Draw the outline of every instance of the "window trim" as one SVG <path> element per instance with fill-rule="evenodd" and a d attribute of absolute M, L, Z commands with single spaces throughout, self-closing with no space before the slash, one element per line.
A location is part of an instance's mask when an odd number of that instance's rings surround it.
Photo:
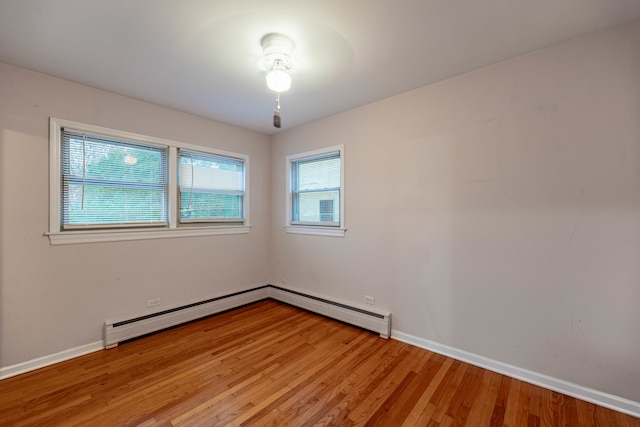
<path fill-rule="evenodd" d="M 58 245 L 154 239 L 236 234 L 248 234 L 251 227 L 249 219 L 250 207 L 249 187 L 250 177 L 249 155 L 241 154 L 124 131 L 107 128 L 58 118 L 50 117 L 49 142 L 49 232 L 45 233 L 49 238 L 51 245 Z M 168 148 L 168 211 L 169 223 L 168 227 L 146 228 L 127 228 L 91 230 L 61 230 L 61 190 L 60 186 L 61 166 L 61 130 L 64 126 L 81 131 L 144 144 Z M 244 160 L 245 178 L 244 222 L 240 225 L 236 223 L 232 224 L 219 223 L 214 225 L 190 224 L 178 224 L 178 190 L 177 186 L 178 148 L 203 152 L 214 155 Z"/>
<path fill-rule="evenodd" d="M 329 147 L 301 153 L 294 154 L 286 156 L 286 196 L 285 223 L 284 227 L 287 233 L 336 237 L 344 237 L 346 230 L 344 218 L 344 196 L 345 192 L 344 181 L 344 145 L 338 145 Z M 332 154 L 337 152 L 340 154 L 340 192 L 339 201 L 340 205 L 339 222 L 338 226 L 331 225 L 313 224 L 292 221 L 293 202 L 292 177 L 292 163 L 303 159 L 324 156 Z"/>

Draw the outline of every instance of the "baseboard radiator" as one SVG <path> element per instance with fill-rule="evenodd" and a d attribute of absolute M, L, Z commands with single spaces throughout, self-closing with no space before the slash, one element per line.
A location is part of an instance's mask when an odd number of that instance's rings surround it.
<path fill-rule="evenodd" d="M 383 338 L 388 339 L 391 331 L 391 313 L 367 307 L 361 307 L 349 302 L 341 301 L 310 293 L 306 291 L 301 291 L 274 285 L 269 285 L 269 297 L 276 300 L 295 306 L 372 331 L 379 334 Z"/>
<path fill-rule="evenodd" d="M 233 293 L 199 302 L 146 315 L 122 320 L 105 322 L 103 332 L 104 348 L 114 348 L 121 342 L 238 307 L 265 299 L 270 298 L 375 332 L 385 339 L 389 338 L 391 329 L 391 313 L 371 308 L 367 308 L 310 293 L 274 285 L 266 285 L 260 287 Z"/>
<path fill-rule="evenodd" d="M 235 293 L 151 314 L 118 321 L 109 321 L 105 322 L 103 333 L 105 348 L 111 348 L 117 346 L 119 342 L 124 341 L 201 318 L 264 299 L 268 297 L 268 286 L 262 287 Z"/>

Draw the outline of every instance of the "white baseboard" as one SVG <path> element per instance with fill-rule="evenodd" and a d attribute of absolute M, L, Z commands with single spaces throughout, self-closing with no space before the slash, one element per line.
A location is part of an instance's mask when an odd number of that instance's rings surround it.
<path fill-rule="evenodd" d="M 391 326 L 391 313 L 371 307 L 365 307 L 355 304 L 314 294 L 310 292 L 303 293 L 298 289 L 294 289 L 271 285 L 266 285 L 245 290 L 180 307 L 171 308 L 160 312 L 131 319 L 107 320 L 104 325 L 102 341 L 67 350 L 10 366 L 0 368 L 0 380 L 24 373 L 102 349 L 117 346 L 119 342 L 150 333 L 268 298 L 281 301 L 374 331 L 385 338 L 389 337 Z"/>
<path fill-rule="evenodd" d="M 511 365 L 492 359 L 432 341 L 413 336 L 396 330 L 391 330 L 391 338 L 489 370 L 586 401 L 640 418 L 640 403 L 607 393 L 592 389 L 573 383 Z M 97 351 L 104 348 L 103 340 L 81 346 L 13 365 L 0 368 L 0 380 L 4 379 Z"/>
<path fill-rule="evenodd" d="M 570 382 L 507 364 L 502 362 L 452 347 L 397 331 L 392 329 L 391 338 L 421 348 L 498 373 L 535 385 L 539 386 L 620 412 L 640 418 L 640 403 L 610 394 L 578 385 Z"/>
<path fill-rule="evenodd" d="M 61 362 L 101 350 L 104 348 L 102 340 L 88 344 L 31 360 L 13 365 L 0 368 L 0 380 L 1 380 Z"/>

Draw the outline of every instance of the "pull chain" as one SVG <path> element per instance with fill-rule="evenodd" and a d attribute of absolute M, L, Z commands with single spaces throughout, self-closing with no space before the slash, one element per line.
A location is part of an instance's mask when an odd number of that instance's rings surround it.
<path fill-rule="evenodd" d="M 276 92 L 276 109 L 274 110 L 273 123 L 274 127 L 279 128 L 281 127 L 280 108 L 280 103 L 279 92 Z"/>

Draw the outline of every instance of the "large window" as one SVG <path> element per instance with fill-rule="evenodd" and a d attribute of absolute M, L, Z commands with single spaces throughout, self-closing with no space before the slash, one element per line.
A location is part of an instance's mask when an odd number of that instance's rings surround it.
<path fill-rule="evenodd" d="M 286 228 L 288 232 L 303 234 L 316 234 L 343 237 L 345 232 L 344 223 L 343 166 L 344 158 L 342 145 L 325 149 L 293 155 L 287 157 L 287 176 L 288 180 L 287 217 Z"/>
<path fill-rule="evenodd" d="M 62 164 L 61 183 L 61 226 L 62 230 L 96 228 L 135 227 L 150 226 L 164 226 L 168 225 L 167 204 L 167 148 L 132 143 L 66 128 L 61 128 L 61 160 Z"/>
<path fill-rule="evenodd" d="M 50 239 L 52 244 L 64 244 L 174 237 L 245 233 L 249 232 L 247 174 L 248 156 L 141 135 L 52 118 L 50 122 Z"/>

